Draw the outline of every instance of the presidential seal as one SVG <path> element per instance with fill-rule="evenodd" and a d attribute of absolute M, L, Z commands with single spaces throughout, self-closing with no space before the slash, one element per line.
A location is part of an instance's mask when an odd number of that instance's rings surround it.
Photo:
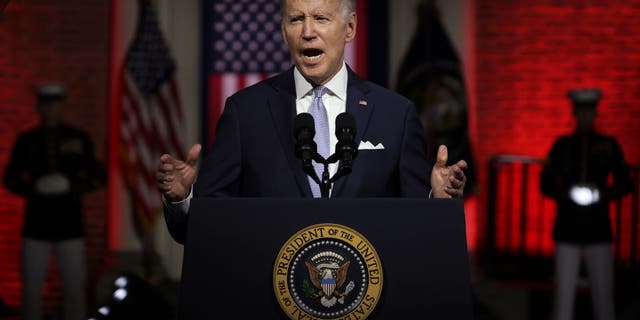
<path fill-rule="evenodd" d="M 345 226 L 334 224 L 318 224 L 302 229 L 290 238 L 279 251 L 273 270 L 273 284 L 276 297 L 285 314 L 291 319 L 320 320 L 328 319 L 345 320 L 365 320 L 371 313 L 380 299 L 383 281 L 383 273 L 380 258 L 371 243 L 358 232 Z"/>

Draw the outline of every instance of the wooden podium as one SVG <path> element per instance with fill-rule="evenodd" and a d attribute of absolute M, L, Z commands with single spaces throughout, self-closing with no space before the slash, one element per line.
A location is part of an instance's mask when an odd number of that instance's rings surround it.
<path fill-rule="evenodd" d="M 409 319 L 472 319 L 471 293 L 463 207 L 463 200 L 433 199 L 396 199 L 386 198 L 364 199 L 261 199 L 238 198 L 234 199 L 196 199 L 192 201 L 189 216 L 182 277 L 179 313 L 181 319 L 287 319 L 287 315 L 280 307 L 274 291 L 273 272 L 278 253 L 289 238 L 300 230 L 315 224 L 330 223 L 346 226 L 358 232 L 369 240 L 379 255 L 384 273 L 382 293 L 376 307 L 368 319 L 386 320 Z M 300 319 L 324 319 L 322 318 L 301 317 Z"/>

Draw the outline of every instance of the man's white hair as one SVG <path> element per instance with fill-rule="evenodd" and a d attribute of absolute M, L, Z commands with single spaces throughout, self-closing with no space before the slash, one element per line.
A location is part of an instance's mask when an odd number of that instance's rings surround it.
<path fill-rule="evenodd" d="M 355 11 L 355 0 L 341 0 L 341 4 L 343 11 L 345 19 L 347 19 L 351 13 Z M 280 0 L 280 9 L 281 15 L 284 19 L 284 16 L 286 5 L 287 0 Z"/>

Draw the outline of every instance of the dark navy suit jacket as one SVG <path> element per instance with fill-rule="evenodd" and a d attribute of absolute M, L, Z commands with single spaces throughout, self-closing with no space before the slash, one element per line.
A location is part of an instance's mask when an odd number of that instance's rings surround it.
<path fill-rule="evenodd" d="M 301 162 L 295 155 L 294 119 L 296 115 L 296 97 L 293 72 L 292 68 L 286 72 L 242 90 L 227 99 L 225 109 L 216 127 L 216 140 L 209 155 L 203 160 L 194 189 L 194 197 L 274 197 L 289 198 L 312 197 L 308 179 L 302 168 Z M 413 197 L 426 198 L 430 189 L 429 180 L 432 164 L 427 163 L 424 131 L 417 117 L 415 108 L 409 100 L 380 86 L 364 80 L 348 69 L 348 81 L 346 111 L 356 119 L 356 143 L 368 141 L 375 145 L 381 143 L 385 149 L 375 150 L 360 150 L 353 162 L 353 171 L 348 175 L 337 180 L 332 188 L 332 197 Z M 180 242 L 184 235 L 186 216 L 174 216 L 165 210 L 165 215 L 172 235 Z"/>

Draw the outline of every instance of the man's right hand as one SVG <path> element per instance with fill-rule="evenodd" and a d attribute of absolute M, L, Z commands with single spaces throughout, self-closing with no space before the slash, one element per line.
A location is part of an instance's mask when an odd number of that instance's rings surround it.
<path fill-rule="evenodd" d="M 185 161 L 179 160 L 174 158 L 168 154 L 161 155 L 156 175 L 159 189 L 166 199 L 172 202 L 177 202 L 185 199 L 189 194 L 198 172 L 198 161 L 200 154 L 202 148 L 200 144 L 195 144 L 190 150 Z"/>

